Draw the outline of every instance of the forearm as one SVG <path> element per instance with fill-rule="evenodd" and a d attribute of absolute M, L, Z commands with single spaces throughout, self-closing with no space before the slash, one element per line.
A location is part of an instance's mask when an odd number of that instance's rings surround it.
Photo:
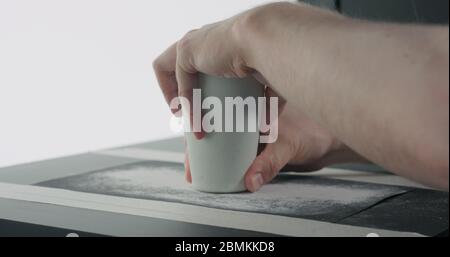
<path fill-rule="evenodd" d="M 259 71 L 279 94 L 289 102 L 296 105 L 317 122 L 327 128 L 344 143 L 366 158 L 399 174 L 442 188 L 448 188 L 448 29 L 415 26 L 379 24 L 352 20 L 332 14 L 324 14 L 319 10 L 305 12 L 301 6 L 293 6 L 280 5 L 277 17 L 262 14 L 261 20 L 254 17 L 246 23 L 249 28 L 243 40 L 247 37 L 247 55 L 248 65 Z"/>

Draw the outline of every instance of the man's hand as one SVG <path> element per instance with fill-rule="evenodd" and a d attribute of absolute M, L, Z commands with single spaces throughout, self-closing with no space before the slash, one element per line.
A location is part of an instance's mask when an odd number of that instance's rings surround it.
<path fill-rule="evenodd" d="M 291 171 L 307 172 L 319 170 L 327 165 L 345 162 L 359 162 L 365 160 L 337 140 L 327 131 L 318 125 L 298 110 L 288 104 L 279 118 L 279 133 L 278 140 L 274 143 L 265 145 L 264 148 L 254 161 L 247 171 L 245 178 L 245 183 L 248 190 L 252 192 L 258 191 L 263 185 L 269 183 L 279 172 L 286 164 L 295 169 Z M 186 173 L 186 178 L 188 182 L 192 181 L 188 158 L 188 153 L 186 153 L 185 165 Z"/>
<path fill-rule="evenodd" d="M 169 103 L 175 96 L 183 96 L 190 100 L 198 72 L 225 77 L 243 77 L 257 73 L 270 88 L 290 104 L 301 110 L 305 115 L 320 124 L 343 143 L 365 158 L 399 175 L 448 191 L 449 161 L 448 133 L 449 101 L 449 47 L 448 26 L 423 26 L 415 24 L 397 24 L 370 22 L 350 18 L 304 4 L 274 3 L 253 9 L 226 20 L 190 32 L 161 55 L 153 64 L 164 96 Z M 328 144 L 311 143 L 307 140 L 322 133 L 305 129 L 304 117 L 286 115 L 280 122 L 280 137 L 279 142 L 268 146 L 251 167 L 247 180 L 249 190 L 255 190 L 249 186 L 268 182 L 288 160 L 299 160 L 302 165 L 322 158 L 332 146 Z M 285 120 L 303 120 L 302 124 L 293 121 L 292 131 L 288 129 Z M 270 171 L 263 170 L 263 162 L 269 163 Z M 298 136 L 293 140 L 295 132 Z"/>
<path fill-rule="evenodd" d="M 236 31 L 236 27 L 239 22 L 246 14 L 241 14 L 227 20 L 205 26 L 199 29 L 190 31 L 180 40 L 170 47 L 154 61 L 153 65 L 161 89 L 168 104 L 173 99 L 178 96 L 187 98 L 190 102 L 192 99 L 192 90 L 195 86 L 198 72 L 213 75 L 225 77 L 245 77 L 255 72 L 247 66 L 240 47 L 237 42 Z M 172 111 L 174 114 L 180 110 L 177 109 Z"/>

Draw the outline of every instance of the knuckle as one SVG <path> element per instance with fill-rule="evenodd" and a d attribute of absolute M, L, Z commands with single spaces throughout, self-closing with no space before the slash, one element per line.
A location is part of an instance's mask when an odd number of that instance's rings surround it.
<path fill-rule="evenodd" d="M 196 30 L 192 30 L 188 32 L 178 41 L 177 46 L 177 52 L 180 53 L 185 53 L 190 50 L 192 46 L 192 42 L 193 34 L 195 31 Z"/>
<path fill-rule="evenodd" d="M 186 54 L 187 50 L 188 52 L 190 48 L 190 39 L 185 37 L 184 37 L 178 41 L 177 46 L 177 50 L 178 56 L 182 56 L 182 55 Z"/>
<path fill-rule="evenodd" d="M 177 45 L 177 57 L 176 62 L 177 68 L 180 68 L 185 71 L 190 72 L 194 72 L 193 68 L 194 64 L 194 60 L 192 51 L 193 51 L 192 41 L 189 37 L 185 37 L 180 40 Z"/>
<path fill-rule="evenodd" d="M 160 58 L 155 59 L 152 63 L 152 66 L 155 71 L 160 71 L 161 69 L 161 63 Z"/>
<path fill-rule="evenodd" d="M 231 65 L 235 75 L 239 78 L 243 78 L 247 76 L 250 72 L 250 71 L 245 61 L 240 57 L 235 57 L 237 58 L 234 58 Z"/>

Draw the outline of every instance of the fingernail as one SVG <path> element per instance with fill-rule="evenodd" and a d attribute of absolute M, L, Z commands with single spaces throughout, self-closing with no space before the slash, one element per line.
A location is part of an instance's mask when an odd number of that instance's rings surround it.
<path fill-rule="evenodd" d="M 203 139 L 205 135 L 203 134 L 205 133 L 199 132 L 194 132 L 194 136 L 195 136 L 197 140 L 199 140 Z"/>
<path fill-rule="evenodd" d="M 251 179 L 251 184 L 252 188 L 251 191 L 254 192 L 258 191 L 260 189 L 264 182 L 262 175 L 259 173 L 258 173 L 254 175 L 253 176 Z"/>
<path fill-rule="evenodd" d="M 172 109 L 171 111 L 174 116 L 178 118 L 181 118 L 182 117 L 182 113 L 178 110 L 180 109 Z"/>

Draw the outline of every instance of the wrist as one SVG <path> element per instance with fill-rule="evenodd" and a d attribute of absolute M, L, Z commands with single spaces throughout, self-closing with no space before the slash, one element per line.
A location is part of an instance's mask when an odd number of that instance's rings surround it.
<path fill-rule="evenodd" d="M 266 46 L 275 45 L 270 42 L 277 27 L 276 23 L 281 22 L 278 20 L 282 17 L 277 17 L 282 9 L 287 10 L 291 8 L 294 4 L 286 2 L 280 2 L 266 5 L 251 9 L 241 14 L 235 18 L 232 30 L 233 38 L 235 43 L 239 49 L 242 58 L 250 68 L 257 69 L 258 67 L 256 58 L 263 49 L 266 49 Z"/>
<path fill-rule="evenodd" d="M 326 155 L 324 159 L 328 160 L 328 165 L 347 163 L 371 163 L 366 158 L 362 156 L 357 153 L 352 149 L 343 143 L 336 139 L 334 139 L 329 151 Z"/>
<path fill-rule="evenodd" d="M 306 46 L 310 45 L 306 40 L 310 41 L 310 32 L 315 30 L 314 35 L 326 35 L 328 30 L 343 22 L 348 23 L 349 19 L 337 13 L 315 7 L 305 4 L 286 2 L 279 2 L 277 3 L 269 4 L 252 9 L 236 17 L 233 28 L 233 37 L 241 53 L 241 57 L 245 60 L 249 67 L 258 70 L 263 69 L 263 65 L 272 58 L 277 58 L 289 53 L 289 49 L 297 51 L 299 46 Z M 321 40 L 321 37 L 314 40 Z M 310 50 L 306 49 L 304 51 L 308 52 Z"/>

